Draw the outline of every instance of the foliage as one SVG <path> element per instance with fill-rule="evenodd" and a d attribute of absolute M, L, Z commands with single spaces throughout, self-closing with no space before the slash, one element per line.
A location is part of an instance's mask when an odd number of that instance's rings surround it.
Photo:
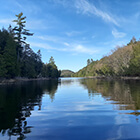
<path fill-rule="evenodd" d="M 126 46 L 121 47 L 117 46 L 114 50 L 111 51 L 110 55 L 104 57 L 98 61 L 92 61 L 91 63 L 90 59 L 87 60 L 88 64 L 87 66 L 80 70 L 72 76 L 80 77 L 93 76 L 140 76 L 140 41 L 136 41 L 135 37 L 133 37 L 129 44 Z"/>
<path fill-rule="evenodd" d="M 61 77 L 72 77 L 74 73 L 73 71 L 69 70 L 62 70 L 61 73 Z"/>
<path fill-rule="evenodd" d="M 3 53 L 5 63 L 5 67 L 7 71 L 6 73 L 6 77 L 15 77 L 17 75 L 16 70 L 16 61 L 17 63 L 16 58 L 17 60 L 16 55 L 16 45 L 14 41 L 12 36 L 10 34 L 7 40 L 6 45 L 4 51 L 4 55 Z"/>
<path fill-rule="evenodd" d="M 55 78 L 60 77 L 61 72 L 59 71 L 58 70 L 56 65 L 55 64 L 54 58 L 51 56 L 51 57 L 48 64 L 46 63 L 47 64 L 43 64 L 42 72 L 42 76 L 45 77 L 50 77 L 48 78 L 52 77 Z"/>
<path fill-rule="evenodd" d="M 132 74 L 135 76 L 140 76 L 140 42 L 138 43 L 137 44 L 133 46 L 133 54 L 132 58 L 130 62 L 130 66 L 127 72 L 128 72 L 129 75 L 133 75 Z"/>
<path fill-rule="evenodd" d="M 22 17 L 23 15 L 23 13 L 19 13 L 21 14 L 16 15 L 17 18 L 18 19 L 13 21 L 17 24 L 13 29 L 10 25 L 7 31 L 4 27 L 1 31 L 0 29 L 0 78 L 7 78 L 24 77 L 28 78 L 47 77 L 54 77 L 52 78 L 59 77 L 60 75 L 60 71 L 58 71 L 57 67 L 53 58 L 54 57 L 51 57 L 48 65 L 43 64 L 42 60 L 41 59 L 41 52 L 39 49 L 37 53 L 35 53 L 30 47 L 30 45 L 25 42 L 26 38 L 25 36 L 32 36 L 33 34 L 28 32 L 30 31 L 25 29 L 25 25 L 26 21 L 25 22 L 26 17 Z"/>

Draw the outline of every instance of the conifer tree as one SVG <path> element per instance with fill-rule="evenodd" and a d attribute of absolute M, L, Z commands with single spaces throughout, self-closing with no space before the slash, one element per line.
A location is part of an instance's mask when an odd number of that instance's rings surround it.
<path fill-rule="evenodd" d="M 6 77 L 11 78 L 15 77 L 16 75 L 16 63 L 17 65 L 16 56 L 16 44 L 12 36 L 10 34 L 9 37 L 8 37 L 4 52 L 3 57 L 4 57 L 5 65 L 6 71 L 7 69 Z"/>
<path fill-rule="evenodd" d="M 5 65 L 6 66 L 3 56 L 3 55 L 0 54 L 0 78 L 5 77 L 7 72 Z"/>
<path fill-rule="evenodd" d="M 12 21 L 15 22 L 16 22 L 17 25 L 15 26 L 13 30 L 15 31 L 15 35 L 16 35 L 15 39 L 17 42 L 18 43 L 17 48 L 17 59 L 19 62 L 20 56 L 21 51 L 22 53 L 23 45 L 28 44 L 24 41 L 26 40 L 26 36 L 32 36 L 33 34 L 34 33 L 29 33 L 29 30 L 25 29 L 25 25 L 26 21 L 25 22 L 26 16 L 22 17 L 23 15 L 22 11 L 21 14 L 20 12 L 17 16 L 16 14 L 17 19 Z"/>

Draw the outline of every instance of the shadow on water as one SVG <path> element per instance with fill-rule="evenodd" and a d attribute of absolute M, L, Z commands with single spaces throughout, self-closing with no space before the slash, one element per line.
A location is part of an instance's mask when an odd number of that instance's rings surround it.
<path fill-rule="evenodd" d="M 56 80 L 50 80 L 48 81 L 39 81 L 20 83 L 15 85 L 1 86 L 0 89 L 0 131 L 2 135 L 6 135 L 5 134 L 9 136 L 9 140 L 11 137 L 12 136 L 16 136 L 18 140 L 21 140 L 26 138 L 25 135 L 31 132 L 32 126 L 28 126 L 28 123 L 26 119 L 28 117 L 30 117 L 31 113 L 35 106 L 38 106 L 38 109 L 41 110 L 41 102 L 43 94 L 45 93 L 49 94 L 49 95 L 52 100 L 54 99 L 54 95 L 56 92 L 58 85 L 58 81 Z"/>
<path fill-rule="evenodd" d="M 116 104 L 116 109 L 119 110 L 133 110 L 134 112 L 129 113 L 135 115 L 140 115 L 140 113 L 137 111 L 140 110 L 140 81 L 130 80 L 125 80 L 127 81 L 121 80 L 116 81 L 112 80 L 108 80 L 92 79 L 82 79 L 84 80 L 80 80 L 81 85 L 85 86 L 83 87 L 88 90 L 89 97 L 93 98 L 96 93 L 101 93 L 103 98 L 104 97 L 107 100 L 109 100 L 113 102 L 113 104 Z"/>

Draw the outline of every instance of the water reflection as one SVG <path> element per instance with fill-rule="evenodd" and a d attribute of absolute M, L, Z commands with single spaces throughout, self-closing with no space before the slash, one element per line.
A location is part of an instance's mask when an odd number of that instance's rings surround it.
<path fill-rule="evenodd" d="M 66 86 L 71 86 L 74 82 L 75 81 L 74 78 L 61 78 L 61 85 Z"/>
<path fill-rule="evenodd" d="M 54 80 L 47 81 L 43 81 L 29 82 L 22 84 L 7 86 L 0 86 L 0 130 L 1 134 L 5 136 L 9 135 L 9 139 L 16 138 L 19 140 L 25 139 L 25 138 L 37 140 L 46 138 L 55 140 L 59 138 L 62 139 L 107 139 L 111 138 L 114 139 L 125 138 L 129 133 L 129 137 L 135 137 L 135 133 L 139 137 L 138 129 L 137 128 L 137 132 L 133 131 L 134 126 L 139 129 L 139 126 L 135 124 L 137 120 L 138 123 L 139 119 L 133 115 L 139 116 L 140 106 L 140 81 L 112 81 L 89 79 L 79 79 L 75 78 L 71 79 L 62 79 L 58 91 L 58 81 Z M 48 102 L 48 95 L 52 102 Z M 133 121 L 133 117 L 136 119 L 135 123 Z M 112 104 L 117 108 L 112 108 Z M 41 110 L 39 112 L 36 110 Z"/>
<path fill-rule="evenodd" d="M 135 110 L 135 112 L 129 113 L 132 114 L 138 115 L 140 114 L 136 111 L 138 110 L 140 110 L 140 81 L 136 81 L 132 80 L 124 81 L 120 80 L 116 81 L 111 80 L 87 79 L 82 79 L 84 80 L 80 80 L 81 85 L 83 85 L 88 91 L 89 97 L 95 97 L 93 96 L 97 93 L 101 93 L 103 97 L 107 100 L 109 100 L 113 101 L 114 104 L 116 104 L 116 109 L 119 110 Z"/>
<path fill-rule="evenodd" d="M 11 136 L 16 136 L 18 140 L 21 140 L 27 138 L 24 136 L 32 131 L 32 126 L 28 126 L 28 123 L 26 119 L 28 117 L 30 117 L 32 109 L 33 111 L 35 106 L 37 106 L 40 111 L 41 107 L 41 105 L 42 95 L 45 93 L 49 94 L 49 95 L 52 100 L 54 99 L 54 95 L 57 89 L 58 85 L 58 81 L 56 80 L 52 80 L 48 81 L 41 81 L 29 82 L 21 84 L 15 85 L 5 86 L 1 86 L 0 89 L 0 131 L 2 135 L 8 135 L 10 140 Z"/>

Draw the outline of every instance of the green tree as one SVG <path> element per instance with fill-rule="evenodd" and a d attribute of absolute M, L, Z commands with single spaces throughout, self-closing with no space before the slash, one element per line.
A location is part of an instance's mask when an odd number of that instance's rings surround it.
<path fill-rule="evenodd" d="M 21 63 L 21 76 L 24 77 L 35 78 L 37 74 L 36 75 L 35 67 L 37 62 L 36 61 L 36 55 L 33 51 L 28 44 L 25 46 L 25 49 L 23 53 L 23 58 L 22 56 L 23 59 Z"/>
<path fill-rule="evenodd" d="M 15 39 L 16 40 L 18 44 L 17 45 L 17 58 L 18 62 L 19 60 L 21 56 L 20 57 L 23 47 L 23 45 L 28 44 L 24 41 L 26 40 L 26 36 L 32 36 L 33 34 L 34 33 L 29 33 L 29 30 L 25 29 L 25 25 L 26 21 L 25 22 L 26 16 L 24 17 L 22 17 L 23 15 L 22 11 L 21 14 L 20 12 L 17 16 L 16 14 L 17 19 L 12 21 L 15 22 L 16 22 L 17 25 L 15 26 L 13 30 L 15 31 L 15 36 L 16 34 Z"/>
<path fill-rule="evenodd" d="M 8 37 L 4 52 L 3 56 L 4 58 L 5 63 L 5 67 L 7 71 L 6 76 L 8 78 L 12 78 L 16 76 L 17 75 L 16 72 L 16 63 L 17 65 L 16 56 L 16 44 L 14 40 L 12 35 L 8 35 L 10 36 Z"/>
<path fill-rule="evenodd" d="M 0 53 L 0 79 L 2 76 L 2 78 L 6 76 L 7 71 L 5 62 L 3 57 Z"/>
<path fill-rule="evenodd" d="M 130 61 L 129 74 L 132 75 L 136 76 L 140 76 L 140 44 L 136 44 L 138 45 L 133 46 L 133 55 L 131 60 Z"/>
<path fill-rule="evenodd" d="M 4 29 L 0 30 L 0 77 L 5 77 L 7 72 L 6 68 L 6 64 L 3 56 L 5 47 L 6 45 L 7 39 L 9 35 L 8 31 L 7 30 L 3 28 Z"/>
<path fill-rule="evenodd" d="M 0 53 L 2 56 L 6 45 L 7 37 L 8 39 L 9 34 L 7 30 L 3 28 L 4 29 L 0 30 Z"/>
<path fill-rule="evenodd" d="M 50 77 L 55 78 L 56 78 L 60 77 L 61 71 L 58 71 L 57 66 L 56 67 L 54 59 L 51 55 L 51 57 L 48 64 L 46 63 L 47 64 L 43 64 L 42 72 L 41 73 L 43 77 L 47 77 L 52 78 Z"/>
<path fill-rule="evenodd" d="M 51 55 L 51 57 L 49 61 L 49 62 L 51 65 L 55 65 L 55 62 L 53 57 Z"/>
<path fill-rule="evenodd" d="M 91 62 L 89 58 L 87 61 L 87 65 L 90 65 Z"/>
<path fill-rule="evenodd" d="M 38 76 L 38 77 L 42 75 L 41 74 L 43 64 L 41 58 L 41 51 L 39 49 L 36 55 L 36 67 L 35 65 L 36 72 Z"/>

